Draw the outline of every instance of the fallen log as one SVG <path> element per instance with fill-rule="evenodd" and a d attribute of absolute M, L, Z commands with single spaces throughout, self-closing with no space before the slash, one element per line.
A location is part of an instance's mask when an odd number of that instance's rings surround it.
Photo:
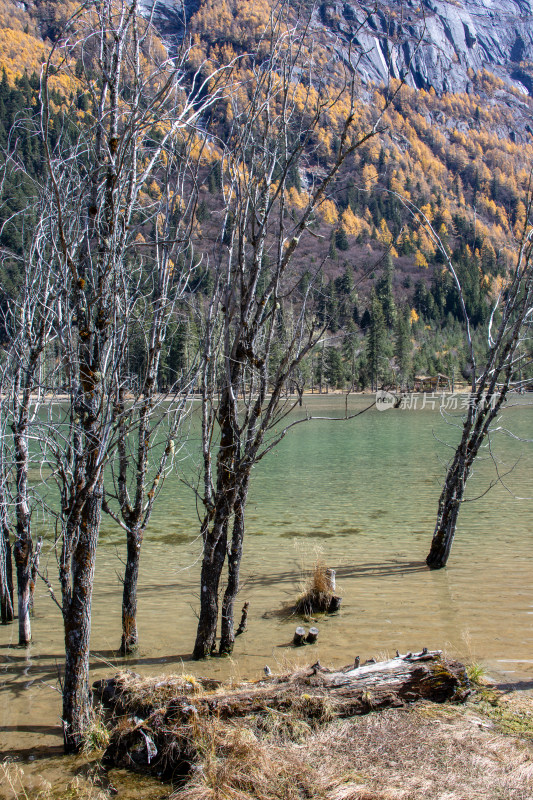
<path fill-rule="evenodd" d="M 441 651 L 424 651 L 380 662 L 332 670 L 322 667 L 318 661 L 311 667 L 281 676 L 273 676 L 235 688 L 207 690 L 208 680 L 170 677 L 166 680 L 132 678 L 128 673 L 120 673 L 109 681 L 99 681 L 93 686 L 94 693 L 114 714 L 114 726 L 104 758 L 106 762 L 122 767 L 154 771 L 160 775 L 168 777 L 186 773 L 196 758 L 195 732 L 200 725 L 210 720 L 217 725 L 244 717 L 250 720 L 272 712 L 293 713 L 296 718 L 317 722 L 363 714 L 388 707 L 400 707 L 420 699 L 439 702 L 464 700 L 469 693 L 469 684 L 465 669 L 461 663 L 444 660 Z M 154 701 L 150 707 L 150 686 L 154 687 Z"/>

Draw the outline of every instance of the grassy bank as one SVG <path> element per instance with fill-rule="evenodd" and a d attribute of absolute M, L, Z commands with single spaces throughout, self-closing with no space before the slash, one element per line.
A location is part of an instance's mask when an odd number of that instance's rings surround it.
<path fill-rule="evenodd" d="M 465 704 L 434 704 L 425 700 L 405 708 L 388 710 L 348 719 L 332 719 L 326 707 L 314 714 L 292 708 L 290 713 L 268 709 L 264 714 L 230 720 L 199 719 L 191 723 L 191 749 L 195 753 L 192 771 L 172 786 L 160 786 L 156 796 L 184 800 L 389 800 L 530 800 L 533 795 L 533 700 L 530 694 L 519 691 L 500 691 L 479 681 L 480 676 L 474 669 L 475 691 Z M 119 771 L 103 773 L 94 757 L 91 766 L 62 789 L 49 787 L 25 791 L 24 775 L 17 765 L 3 765 L 2 796 L 14 800 L 103 800 L 135 796 L 135 781 L 139 781 L 137 797 L 155 800 L 155 793 L 137 776 L 126 776 Z"/>

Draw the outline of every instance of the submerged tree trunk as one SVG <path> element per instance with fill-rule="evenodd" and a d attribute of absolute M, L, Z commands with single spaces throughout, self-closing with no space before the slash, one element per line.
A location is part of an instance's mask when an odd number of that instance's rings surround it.
<path fill-rule="evenodd" d="M 194 660 L 210 656 L 215 651 L 219 608 L 219 586 L 226 555 L 229 522 L 233 512 L 238 485 L 235 472 L 237 449 L 236 437 L 237 433 L 235 395 L 231 390 L 232 386 L 238 385 L 236 378 L 232 376 L 229 389 L 225 390 L 218 414 L 221 430 L 220 445 L 217 460 L 217 488 L 211 511 L 206 517 L 203 524 L 204 545 L 201 575 L 200 612 L 193 655 Z"/>
<path fill-rule="evenodd" d="M 16 566 L 17 582 L 18 614 L 19 645 L 27 645 L 31 640 L 31 626 L 30 617 L 31 595 L 31 576 L 32 544 L 31 539 L 22 539 L 17 536 L 14 547 L 14 557 Z"/>
<path fill-rule="evenodd" d="M 430 569 L 439 569 L 446 566 L 451 551 L 456 529 L 458 515 L 463 497 L 466 477 L 462 472 L 455 472 L 447 479 L 440 497 L 436 524 L 429 554 L 426 559 L 426 563 Z"/>
<path fill-rule="evenodd" d="M 31 536 L 30 517 L 30 511 L 28 503 L 28 464 L 29 460 L 28 443 L 28 413 L 29 397 L 24 396 L 22 407 L 17 409 L 19 418 L 13 426 L 14 436 L 16 472 L 16 536 L 13 551 L 16 566 L 18 605 L 19 645 L 27 645 L 31 639 L 31 624 L 30 620 L 32 565 L 33 544 Z"/>
<path fill-rule="evenodd" d="M 13 578 L 12 557 L 9 529 L 7 525 L 3 524 L 0 533 L 0 620 L 2 624 L 8 624 L 14 622 Z"/>
<path fill-rule="evenodd" d="M 201 659 L 210 656 L 216 648 L 216 639 L 218 619 L 218 595 L 220 579 L 226 555 L 227 539 L 228 514 L 222 512 L 214 522 L 212 529 L 207 531 L 205 535 L 201 575 L 201 585 L 200 612 L 196 638 L 193 654 L 193 659 Z"/>
<path fill-rule="evenodd" d="M 5 483 L 7 479 L 5 468 L 5 464 L 3 448 L 0 448 L 0 620 L 2 624 L 8 624 L 13 622 L 14 618 L 13 569 L 12 560 L 12 552 L 7 492 Z"/>
<path fill-rule="evenodd" d="M 91 710 L 91 693 L 89 687 L 89 651 L 91 624 L 91 611 L 95 558 L 100 522 L 102 494 L 99 484 L 88 497 L 82 512 L 78 532 L 78 539 L 72 554 L 71 565 L 70 588 L 63 596 L 63 608 L 66 658 L 63 686 L 63 713 L 62 718 L 65 753 L 77 753 L 83 744 L 83 735 L 89 723 Z"/>
<path fill-rule="evenodd" d="M 235 640 L 234 623 L 234 607 L 236 598 L 239 591 L 239 579 L 243 548 L 245 512 L 249 481 L 248 476 L 238 493 L 235 503 L 231 547 L 228 553 L 228 580 L 223 599 L 221 617 L 221 637 L 219 651 L 221 655 L 232 654 Z"/>
<path fill-rule="evenodd" d="M 127 655 L 135 652 L 138 646 L 137 613 L 137 591 L 140 557 L 143 535 L 139 529 L 135 528 L 127 530 L 127 559 L 124 576 L 122 611 L 122 638 L 120 650 L 121 655 Z"/>

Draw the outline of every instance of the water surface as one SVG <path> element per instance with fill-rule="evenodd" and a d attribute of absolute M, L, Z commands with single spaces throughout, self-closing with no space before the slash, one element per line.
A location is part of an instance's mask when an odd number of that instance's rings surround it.
<path fill-rule="evenodd" d="M 446 424 L 436 409 L 372 411 L 352 421 L 315 421 L 296 426 L 285 439 L 255 470 L 248 508 L 242 589 L 238 604 L 250 601 L 248 632 L 237 640 L 234 657 L 199 664 L 187 661 L 194 641 L 201 548 L 198 517 L 192 493 L 173 474 L 166 483 L 145 539 L 139 590 L 140 653 L 134 659 L 118 659 L 123 541 L 119 529 L 105 519 L 98 552 L 93 617 L 92 652 L 93 680 L 127 664 L 136 671 L 155 674 L 184 670 L 221 677 L 258 677 L 266 663 L 275 671 L 305 660 L 340 666 L 360 657 L 440 647 L 461 658 L 483 662 L 496 676 L 533 682 L 533 500 L 533 447 L 501 434 L 492 439 L 492 454 L 485 452 L 469 485 L 469 498 L 482 494 L 496 474 L 495 462 L 502 476 L 517 462 L 512 472 L 480 500 L 464 504 L 448 569 L 430 573 L 424 565 L 432 533 L 444 463 L 450 452 L 443 443 L 456 441 L 459 430 Z M 60 702 L 56 681 L 62 662 L 62 627 L 59 613 L 41 584 L 37 590 L 32 645 L 25 649 L 16 648 L 17 626 L 0 627 L 0 754 L 21 750 L 26 757 L 58 751 Z M 289 646 L 296 622 L 273 613 L 293 601 L 317 555 L 337 570 L 338 591 L 344 597 L 340 615 L 319 620 L 319 644 L 296 651 Z M 533 407 L 524 404 L 507 409 L 504 423 L 522 439 L 532 435 Z M 338 395 L 306 397 L 310 413 L 343 416 L 344 398 Z M 190 476 L 198 442 L 193 422 L 191 442 L 182 453 Z M 52 550 L 45 559 L 51 580 L 58 574 Z M 352 411 L 368 405 L 368 396 L 349 399 Z"/>

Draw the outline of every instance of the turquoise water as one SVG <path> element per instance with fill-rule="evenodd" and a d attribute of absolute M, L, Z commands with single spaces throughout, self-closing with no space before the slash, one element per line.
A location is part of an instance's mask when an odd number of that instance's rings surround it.
<path fill-rule="evenodd" d="M 157 673 L 186 670 L 223 677 L 258 677 L 266 663 L 274 670 L 319 657 L 323 664 L 342 665 L 353 659 L 430 647 L 444 649 L 452 655 L 483 662 L 491 673 L 504 679 L 533 681 L 533 489 L 533 446 L 497 433 L 491 444 L 501 475 L 517 462 L 509 476 L 480 500 L 464 504 L 448 569 L 430 573 L 424 565 L 431 538 L 445 460 L 451 453 L 443 443 L 456 441 L 459 429 L 445 423 L 436 409 L 379 411 L 373 409 L 351 421 L 313 421 L 300 424 L 255 468 L 248 508 L 241 602 L 250 601 L 248 632 L 237 640 L 234 658 L 201 664 L 185 663 L 194 641 L 201 546 L 194 496 L 174 472 L 166 482 L 145 540 L 139 592 L 140 653 L 126 663 L 138 671 Z M 42 585 L 37 590 L 33 644 L 26 650 L 15 649 L 16 627 L 0 628 L 0 751 L 56 747 L 60 704 L 57 689 L 57 665 L 62 663 L 62 630 L 60 617 Z M 98 555 L 92 637 L 94 678 L 111 674 L 125 662 L 114 654 L 120 640 L 120 608 L 123 541 L 119 528 L 105 519 Z M 338 592 L 344 597 L 340 615 L 318 620 L 319 644 L 296 651 L 288 645 L 297 622 L 276 613 L 295 598 L 317 556 L 337 571 Z M 522 439 L 533 435 L 533 408 L 523 403 L 506 411 L 505 424 Z M 485 451 L 469 484 L 469 498 L 482 494 L 496 474 L 493 458 Z M 345 400 L 341 395 L 306 397 L 310 414 L 343 416 Z M 189 477 L 193 474 L 198 442 L 193 419 L 189 445 L 178 454 Z M 52 550 L 43 561 L 52 580 L 57 572 Z M 368 404 L 368 397 L 352 397 L 349 408 L 356 411 Z"/>

